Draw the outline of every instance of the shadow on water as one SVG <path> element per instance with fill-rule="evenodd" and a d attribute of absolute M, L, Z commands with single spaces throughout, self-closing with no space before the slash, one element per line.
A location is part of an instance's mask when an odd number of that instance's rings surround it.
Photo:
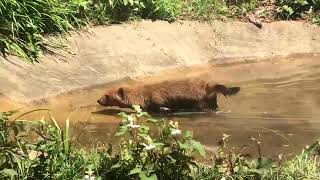
<path fill-rule="evenodd" d="M 244 145 L 250 145 L 249 137 L 258 137 L 261 141 L 263 155 L 272 155 L 296 153 L 304 147 L 320 137 L 320 57 L 313 57 L 249 63 L 236 64 L 225 66 L 202 66 L 161 73 L 151 78 L 136 78 L 137 83 L 145 83 L 179 77 L 200 77 L 207 80 L 214 80 L 224 83 L 242 87 L 240 93 L 227 99 L 221 96 L 217 97 L 221 112 L 217 113 L 184 112 L 168 115 L 154 115 L 158 117 L 179 122 L 179 127 L 184 130 L 192 130 L 195 138 L 204 144 L 209 151 L 214 151 L 223 133 L 231 135 L 230 143 L 236 147 L 240 147 Z M 72 131 L 80 144 L 88 146 L 97 143 L 117 142 L 113 135 L 122 119 L 116 115 L 121 111 L 117 109 L 107 109 L 96 104 L 96 100 L 111 86 L 107 85 L 101 87 L 77 91 L 49 99 L 47 104 L 33 106 L 28 108 L 49 108 L 53 109 L 52 113 L 57 119 L 61 119 L 61 125 L 68 116 L 73 123 Z M 37 112 L 25 118 L 41 118 L 44 112 Z"/>
<path fill-rule="evenodd" d="M 113 116 L 117 115 L 121 112 L 123 112 L 123 110 L 119 109 L 105 109 L 101 110 L 92 112 L 92 114 L 107 115 Z"/>

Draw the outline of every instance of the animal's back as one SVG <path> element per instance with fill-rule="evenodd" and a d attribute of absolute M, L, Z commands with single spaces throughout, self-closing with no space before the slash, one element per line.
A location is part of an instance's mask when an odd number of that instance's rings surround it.
<path fill-rule="evenodd" d="M 151 102 L 156 104 L 163 105 L 167 107 L 177 107 L 190 108 L 198 101 L 203 98 L 206 93 L 205 89 L 206 84 L 204 81 L 188 80 L 175 80 L 171 81 L 165 81 L 160 83 L 147 86 L 145 86 L 145 91 L 151 92 L 150 93 L 150 98 Z"/>

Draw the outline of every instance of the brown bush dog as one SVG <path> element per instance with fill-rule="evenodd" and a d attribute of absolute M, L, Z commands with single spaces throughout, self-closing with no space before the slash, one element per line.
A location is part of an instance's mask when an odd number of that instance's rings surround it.
<path fill-rule="evenodd" d="M 235 95 L 240 91 L 240 87 L 227 87 L 223 85 L 199 80 L 187 80 L 183 80 L 165 81 L 160 83 L 133 87 L 122 87 L 111 89 L 96 102 L 103 106 L 117 106 L 121 108 L 132 108 L 132 105 L 140 105 L 143 110 L 149 112 L 160 112 L 167 107 L 172 113 L 180 109 L 190 109 L 198 111 L 214 111 L 218 109 L 217 100 L 217 94 L 220 93 L 226 96 Z"/>

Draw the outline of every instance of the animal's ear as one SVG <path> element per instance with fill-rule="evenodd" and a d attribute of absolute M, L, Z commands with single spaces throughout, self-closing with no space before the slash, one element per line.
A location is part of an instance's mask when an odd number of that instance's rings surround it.
<path fill-rule="evenodd" d="M 124 99 L 124 95 L 125 96 L 123 88 L 119 88 L 118 91 L 118 96 L 122 99 Z"/>

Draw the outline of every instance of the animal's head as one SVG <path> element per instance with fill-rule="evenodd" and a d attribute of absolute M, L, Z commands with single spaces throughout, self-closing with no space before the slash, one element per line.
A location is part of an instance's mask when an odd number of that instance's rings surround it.
<path fill-rule="evenodd" d="M 98 99 L 97 103 L 103 106 L 117 106 L 121 108 L 127 107 L 127 106 L 125 102 L 126 97 L 125 92 L 123 88 L 119 88 L 117 89 L 113 89 L 109 91 L 99 99 Z"/>

